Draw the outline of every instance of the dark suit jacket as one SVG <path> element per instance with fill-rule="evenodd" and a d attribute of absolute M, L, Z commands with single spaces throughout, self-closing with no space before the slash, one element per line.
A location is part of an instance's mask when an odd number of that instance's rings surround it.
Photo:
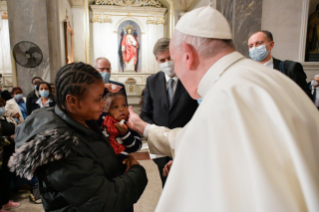
<path fill-rule="evenodd" d="M 32 112 L 37 109 L 40 109 L 40 104 L 39 106 L 36 102 L 38 101 L 38 99 L 34 99 L 36 100 L 33 100 L 31 107 L 32 107 L 32 111 L 30 112 Z M 53 101 L 49 103 L 49 107 L 53 107 L 57 104 L 56 103 L 53 97 L 51 95 L 51 97 Z"/>
<path fill-rule="evenodd" d="M 307 75 L 305 73 L 301 64 L 300 63 L 287 60 L 285 61 L 284 62 L 284 74 L 290 78 L 294 81 L 301 87 L 309 97 L 310 98 L 312 98 L 311 90 L 310 90 L 306 80 L 307 79 Z M 279 66 L 282 61 L 273 58 L 274 68 L 275 69 L 280 71 L 283 72 L 283 68 Z"/>
<path fill-rule="evenodd" d="M 170 128 L 182 127 L 187 124 L 192 117 L 198 106 L 197 101 L 192 99 L 187 92 L 179 79 L 178 82 L 175 93 L 173 98 L 173 102 L 171 107 L 169 107 L 167 90 L 166 87 L 166 81 L 164 73 L 160 71 L 156 74 L 148 77 L 146 85 L 144 92 L 143 100 L 142 109 L 140 116 L 143 120 L 149 123 L 153 123 L 160 126 L 164 126 Z"/>
<path fill-rule="evenodd" d="M 12 98 L 11 94 L 6 90 L 3 90 L 1 93 L 1 98 L 2 98 L 6 101 L 7 101 Z"/>
<path fill-rule="evenodd" d="M 38 100 L 39 97 L 36 95 L 35 90 L 34 90 L 30 92 L 27 97 L 26 102 L 27 111 L 27 115 L 30 115 L 32 112 L 32 104 L 33 100 Z"/>

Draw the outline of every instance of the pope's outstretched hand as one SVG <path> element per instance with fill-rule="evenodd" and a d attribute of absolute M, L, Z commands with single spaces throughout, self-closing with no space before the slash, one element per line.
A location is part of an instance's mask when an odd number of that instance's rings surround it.
<path fill-rule="evenodd" d="M 148 123 L 144 122 L 133 110 L 131 105 L 129 108 L 129 117 L 127 122 L 126 122 L 128 127 L 132 130 L 138 132 L 138 133 L 143 135 L 145 127 L 148 125 L 146 124 Z"/>

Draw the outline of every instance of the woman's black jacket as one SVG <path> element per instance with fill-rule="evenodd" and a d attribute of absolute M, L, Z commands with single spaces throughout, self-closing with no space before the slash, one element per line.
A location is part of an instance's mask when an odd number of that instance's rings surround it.
<path fill-rule="evenodd" d="M 26 121 L 17 127 L 15 136 L 16 144 L 16 153 L 10 158 L 9 165 L 10 169 L 18 175 L 31 179 L 34 173 L 39 177 L 39 186 L 42 200 L 45 211 L 92 211 L 97 212 L 108 211 L 113 212 L 122 211 L 130 207 L 137 202 L 144 190 L 147 184 L 147 178 L 145 170 L 141 165 L 133 165 L 126 174 L 121 173 L 122 167 L 118 163 L 117 158 L 108 140 L 99 129 L 95 121 L 86 122 L 91 129 L 85 127 L 68 116 L 56 106 L 55 108 L 43 108 L 34 112 Z"/>

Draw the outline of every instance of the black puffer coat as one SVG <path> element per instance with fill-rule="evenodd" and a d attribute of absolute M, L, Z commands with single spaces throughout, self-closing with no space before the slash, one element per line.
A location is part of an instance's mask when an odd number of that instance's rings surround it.
<path fill-rule="evenodd" d="M 91 211 L 98 212 L 107 211 L 114 212 L 126 210 L 136 203 L 146 187 L 147 181 L 147 177 L 144 168 L 139 165 L 132 166 L 126 174 L 121 173 L 122 167 L 119 166 L 116 156 L 106 137 L 102 134 L 97 125 L 94 121 L 87 123 L 91 129 L 87 128 L 70 118 L 56 106 L 55 108 L 44 108 L 34 112 L 25 122 L 17 127 L 16 134 L 16 153 L 10 158 L 9 165 L 10 169 L 19 175 L 30 179 L 34 173 L 38 176 L 41 196 L 45 211 Z"/>

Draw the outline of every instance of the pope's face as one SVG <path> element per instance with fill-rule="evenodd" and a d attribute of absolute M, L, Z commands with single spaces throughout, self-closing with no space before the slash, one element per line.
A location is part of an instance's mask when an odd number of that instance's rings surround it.
<path fill-rule="evenodd" d="M 174 46 L 171 40 L 170 45 L 170 52 L 171 58 L 174 62 L 174 69 L 176 74 L 181 81 L 185 88 L 189 94 L 193 99 L 197 99 L 201 98 L 197 92 L 198 82 L 199 84 L 199 80 L 198 72 L 194 68 L 190 68 L 191 66 L 189 60 L 192 56 L 185 52 L 183 48 L 179 49 Z"/>
<path fill-rule="evenodd" d="M 132 30 L 130 29 L 128 29 L 128 34 L 131 34 L 132 32 Z"/>

